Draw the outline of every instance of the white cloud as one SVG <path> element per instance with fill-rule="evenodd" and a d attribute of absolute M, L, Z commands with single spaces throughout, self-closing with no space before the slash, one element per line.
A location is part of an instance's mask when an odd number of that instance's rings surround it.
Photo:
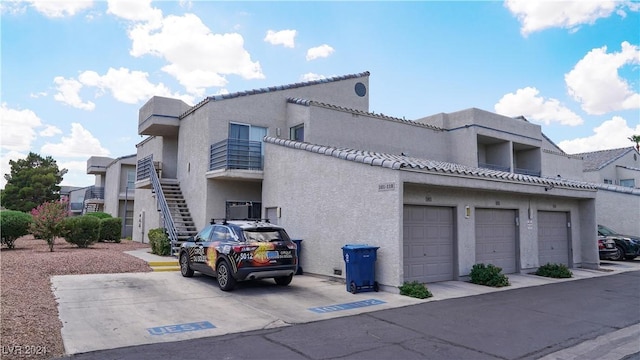
<path fill-rule="evenodd" d="M 31 93 L 29 96 L 32 98 L 36 98 L 45 97 L 48 95 L 47 92 L 39 92 L 35 93 Z"/>
<path fill-rule="evenodd" d="M 93 6 L 93 0 L 29 0 L 29 2 L 34 9 L 39 12 L 48 17 L 55 18 L 70 16 L 73 16 L 78 13 Z"/>
<path fill-rule="evenodd" d="M 627 8 L 632 11 L 637 11 L 637 7 L 630 1 L 609 0 L 591 1 L 573 1 L 539 0 L 534 1 L 528 0 L 505 0 L 504 4 L 512 14 L 516 16 L 521 24 L 521 33 L 524 37 L 531 33 L 551 28 L 563 28 L 568 29 L 572 32 L 577 31 L 582 24 L 593 24 L 597 19 L 609 17 L 615 11 L 619 14 L 624 14 L 624 9 Z"/>
<path fill-rule="evenodd" d="M 510 93 L 503 96 L 494 107 L 496 112 L 500 114 L 513 117 L 521 115 L 532 121 L 549 125 L 553 123 L 559 123 L 562 125 L 575 126 L 583 124 L 583 119 L 572 111 L 564 106 L 556 99 L 550 98 L 546 99 L 543 97 L 539 96 L 539 91 L 533 87 L 527 87 L 522 89 L 518 89 L 515 93 Z"/>
<path fill-rule="evenodd" d="M 56 161 L 59 169 L 68 169 L 67 173 L 63 177 L 63 179 L 60 184 L 62 186 L 78 186 L 82 187 L 92 185 L 95 183 L 95 175 L 91 175 L 87 174 L 87 164 L 86 160 L 84 161 Z"/>
<path fill-rule="evenodd" d="M 78 80 L 85 86 L 97 87 L 102 91 L 110 91 L 114 98 L 119 101 L 124 103 L 133 104 L 146 100 L 155 95 L 159 96 L 180 97 L 178 94 L 172 94 L 168 88 L 162 83 L 155 85 L 148 81 L 148 73 L 140 71 L 132 71 L 122 67 L 118 69 L 110 68 L 106 74 L 101 76 L 94 71 L 85 71 L 79 75 Z"/>
<path fill-rule="evenodd" d="M 107 13 L 131 21 L 140 21 L 151 22 L 157 24 L 162 20 L 162 11 L 159 9 L 151 7 L 151 0 L 138 0 L 134 1 L 126 0 L 108 0 L 108 6 Z"/>
<path fill-rule="evenodd" d="M 4 177 L 5 174 L 11 174 L 11 167 L 9 163 L 10 159 L 15 161 L 21 159 L 25 159 L 27 156 L 27 154 L 12 150 L 6 153 L 3 153 L 0 159 L 0 189 L 4 189 L 6 185 L 7 181 Z"/>
<path fill-rule="evenodd" d="M 1 125 L 0 140 L 0 144 L 3 149 L 15 151 L 29 151 L 31 147 L 31 143 L 36 139 L 36 128 L 43 126 L 40 118 L 32 111 L 27 109 L 23 110 L 10 109 L 4 102 L 0 108 L 0 121 Z"/>
<path fill-rule="evenodd" d="M 59 76 L 54 78 L 54 82 L 56 86 L 58 93 L 54 95 L 54 99 L 61 102 L 76 108 L 91 111 L 95 109 L 95 105 L 92 101 L 83 102 L 80 97 L 79 93 L 83 86 L 81 83 L 74 79 L 66 79 L 63 77 Z"/>
<path fill-rule="evenodd" d="M 335 50 L 330 46 L 326 44 L 323 44 L 323 45 L 316 47 L 308 49 L 306 56 L 306 60 L 309 61 L 319 58 L 325 58 L 330 56 Z"/>
<path fill-rule="evenodd" d="M 41 153 L 57 158 L 85 158 L 88 156 L 109 156 L 109 151 L 101 146 L 100 141 L 95 137 L 79 123 L 71 123 L 71 134 L 67 137 L 62 137 L 61 142 L 56 144 L 47 143 L 42 146 Z"/>
<path fill-rule="evenodd" d="M 305 82 L 309 81 L 313 81 L 327 78 L 323 75 L 312 73 L 306 73 L 301 76 L 301 81 L 305 81 Z"/>
<path fill-rule="evenodd" d="M 295 38 L 297 31 L 295 30 L 284 30 L 278 31 L 268 30 L 266 35 L 264 41 L 269 43 L 273 45 L 282 45 L 289 48 L 295 48 Z"/>
<path fill-rule="evenodd" d="M 617 148 L 633 146 L 633 144 L 628 138 L 635 134 L 640 134 L 640 123 L 634 128 L 629 127 L 625 119 L 619 116 L 615 116 L 604 122 L 594 129 L 594 134 L 588 137 L 562 141 L 557 145 L 567 153 L 572 154 Z"/>
<path fill-rule="evenodd" d="M 248 51 L 244 49 L 244 38 L 238 33 L 214 34 L 195 14 L 186 14 L 182 16 L 169 15 L 158 21 L 137 22 L 129 29 L 129 37 L 132 42 L 131 55 L 135 57 L 150 55 L 165 59 L 168 64 L 161 69 L 176 78 L 190 94 L 201 96 L 208 87 L 222 87 L 227 84 L 226 75 L 238 75 L 245 79 L 264 79 L 259 61 L 253 62 Z"/>
<path fill-rule="evenodd" d="M 101 75 L 94 71 L 84 71 L 78 76 L 78 80 L 72 79 L 65 79 L 61 77 L 56 77 L 55 81 L 60 92 L 56 94 L 55 99 L 80 109 L 91 110 L 95 109 L 95 105 L 92 101 L 82 102 L 79 91 L 88 88 L 96 88 L 100 91 L 95 96 L 99 96 L 106 92 L 111 93 L 114 98 L 122 103 L 133 104 L 148 100 L 151 96 L 163 96 L 181 99 L 190 104 L 194 103 L 194 97 L 192 96 L 173 93 L 162 83 L 155 85 L 148 81 L 148 73 L 140 71 L 132 71 L 122 67 L 118 69 L 110 68 L 105 75 Z"/>
<path fill-rule="evenodd" d="M 47 125 L 43 131 L 42 129 L 39 133 L 40 136 L 45 137 L 50 137 L 54 136 L 58 134 L 62 134 L 62 132 L 58 127 L 51 125 Z"/>
<path fill-rule="evenodd" d="M 607 54 L 607 47 L 593 49 L 579 61 L 571 71 L 565 75 L 565 80 L 569 93 L 576 101 L 580 102 L 583 109 L 590 114 L 602 114 L 613 111 L 635 109 L 640 108 L 640 94 L 633 92 L 628 82 L 619 76 L 618 70 L 625 65 L 640 64 L 640 48 L 623 41 L 620 52 Z"/>

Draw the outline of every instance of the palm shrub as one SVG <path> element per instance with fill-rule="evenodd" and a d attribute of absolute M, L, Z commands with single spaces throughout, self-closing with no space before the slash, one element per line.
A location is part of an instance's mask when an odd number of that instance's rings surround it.
<path fill-rule="evenodd" d="M 475 284 L 484 285 L 494 287 L 500 287 L 509 286 L 510 284 L 507 276 L 501 273 L 502 268 L 496 266 L 492 264 L 486 264 L 488 265 L 482 263 L 473 265 L 472 269 L 470 274 L 471 282 Z"/>
<path fill-rule="evenodd" d="M 42 239 L 46 241 L 51 252 L 53 251 L 55 238 L 61 236 L 63 231 L 63 220 L 68 216 L 67 202 L 63 201 L 50 201 L 42 204 L 32 210 L 31 213 L 33 220 L 30 226 L 30 231 L 36 239 Z"/>
<path fill-rule="evenodd" d="M 119 243 L 121 240 L 122 222 L 122 218 L 115 218 L 112 217 L 108 218 L 104 218 L 100 220 L 100 232 L 99 239 L 103 241 L 113 241 Z"/>
<path fill-rule="evenodd" d="M 1 244 L 5 244 L 9 249 L 13 249 L 15 246 L 15 241 L 20 237 L 28 234 L 30 225 L 33 220 L 31 215 L 20 211 L 8 210 L 0 211 L 0 218 Z"/>
<path fill-rule="evenodd" d="M 415 281 L 410 282 L 406 282 L 401 286 L 399 287 L 401 295 L 422 299 L 432 297 L 432 293 L 428 290 L 425 284 Z"/>
<path fill-rule="evenodd" d="M 83 215 L 84 216 L 71 217 L 66 220 L 64 226 L 64 237 L 67 242 L 76 245 L 81 248 L 86 248 L 98 241 L 100 233 L 100 219 L 96 217 Z"/>
<path fill-rule="evenodd" d="M 162 256 L 167 256 L 171 254 L 171 244 L 164 228 L 157 228 L 149 230 L 148 235 L 152 252 L 154 254 Z"/>
<path fill-rule="evenodd" d="M 572 272 L 568 269 L 566 265 L 562 264 L 556 264 L 548 263 L 538 268 L 538 269 L 535 273 L 535 275 L 554 278 L 572 278 Z"/>

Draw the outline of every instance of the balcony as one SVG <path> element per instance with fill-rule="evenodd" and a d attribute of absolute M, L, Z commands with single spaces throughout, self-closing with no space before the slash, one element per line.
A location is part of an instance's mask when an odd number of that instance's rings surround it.
<path fill-rule="evenodd" d="M 206 174 L 207 178 L 218 179 L 249 180 L 263 180 L 263 165 L 262 142 L 236 139 L 226 139 L 210 146 L 210 157 L 209 170 Z"/>
<path fill-rule="evenodd" d="M 515 168 L 514 173 L 519 174 L 532 176 L 539 177 L 541 176 L 541 172 L 530 169 Z"/>
<path fill-rule="evenodd" d="M 84 202 L 87 203 L 94 203 L 92 204 L 100 203 L 104 203 L 104 187 L 99 187 L 91 186 L 85 191 Z"/>
<path fill-rule="evenodd" d="M 481 163 L 479 163 L 478 166 L 480 168 L 490 169 L 493 170 L 506 172 L 510 172 L 510 170 L 511 170 L 509 166 L 503 166 L 495 164 Z"/>

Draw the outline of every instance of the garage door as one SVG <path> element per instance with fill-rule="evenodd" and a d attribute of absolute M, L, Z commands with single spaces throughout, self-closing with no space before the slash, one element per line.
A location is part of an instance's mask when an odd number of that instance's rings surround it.
<path fill-rule="evenodd" d="M 501 267 L 504 274 L 514 273 L 517 271 L 516 262 L 516 214 L 514 210 L 491 209 L 476 209 L 475 213 L 476 225 L 476 263 L 492 264 Z"/>
<path fill-rule="evenodd" d="M 566 212 L 558 212 L 538 211 L 538 237 L 539 259 L 539 265 L 543 265 L 549 263 L 558 263 L 570 266 L 569 258 L 569 242 L 568 215 Z"/>
<path fill-rule="evenodd" d="M 403 265 L 405 281 L 416 281 L 426 283 L 454 280 L 453 208 L 404 205 L 403 246 Z"/>

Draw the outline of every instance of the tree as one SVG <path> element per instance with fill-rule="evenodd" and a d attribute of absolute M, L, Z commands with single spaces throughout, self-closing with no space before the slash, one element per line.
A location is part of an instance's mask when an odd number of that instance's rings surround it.
<path fill-rule="evenodd" d="M 51 253 L 53 250 L 55 238 L 62 236 L 65 230 L 64 225 L 64 221 L 68 214 L 67 207 L 68 204 L 64 201 L 50 201 L 42 204 L 31 211 L 33 219 L 30 229 L 32 234 L 38 239 L 43 239 L 48 243 Z"/>
<path fill-rule="evenodd" d="M 40 204 L 51 201 L 59 200 L 60 196 L 60 184 L 67 169 L 59 169 L 55 160 L 49 156 L 45 158 L 31 151 L 25 159 L 13 160 L 10 161 L 11 170 L 10 174 L 4 174 L 7 183 L 1 193 L 0 200 L 3 206 L 7 209 L 25 212 L 29 212 Z"/>
<path fill-rule="evenodd" d="M 640 135 L 632 135 L 632 136 L 628 138 L 630 140 L 636 144 L 636 146 L 635 147 L 638 152 L 640 152 Z"/>

